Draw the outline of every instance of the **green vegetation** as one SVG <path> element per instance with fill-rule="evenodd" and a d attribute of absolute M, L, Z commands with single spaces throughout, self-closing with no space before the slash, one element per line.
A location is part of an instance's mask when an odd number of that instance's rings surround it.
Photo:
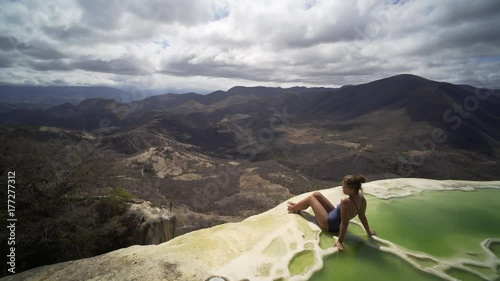
<path fill-rule="evenodd" d="M 127 201 L 134 197 L 126 189 L 119 187 L 108 189 L 112 181 L 112 171 L 108 152 L 98 148 L 93 144 L 85 141 L 76 142 L 72 138 L 46 139 L 45 135 L 29 135 L 34 132 L 26 129 L 15 129 L 19 131 L 14 135 L 0 135 L 1 142 L 0 153 L 4 158 L 0 163 L 0 170 L 4 175 L 9 171 L 16 171 L 16 213 L 19 223 L 16 227 L 16 247 L 20 250 L 16 253 L 17 257 L 16 271 L 20 272 L 34 267 L 93 256 L 131 245 L 135 242 L 136 221 L 127 214 L 128 207 Z M 0 237 L 2 247 L 6 246 L 6 232 L 1 232 Z M 0 218 L 4 218 L 6 214 L 2 211 Z M 4 193 L 1 198 L 8 198 Z M 2 271 L 2 276 L 8 272 Z"/>
<path fill-rule="evenodd" d="M 121 187 L 116 187 L 112 189 L 111 195 L 117 197 L 121 198 L 125 200 L 129 200 L 133 198 L 134 196 L 127 190 Z"/>

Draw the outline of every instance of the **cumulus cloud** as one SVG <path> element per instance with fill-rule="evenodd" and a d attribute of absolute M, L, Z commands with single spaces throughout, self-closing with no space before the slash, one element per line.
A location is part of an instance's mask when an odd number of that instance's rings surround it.
<path fill-rule="evenodd" d="M 361 83 L 401 73 L 411 73 L 437 80 L 500 88 L 500 38 L 496 29 L 500 24 L 500 2 L 491 0 L 478 2 L 459 0 L 430 1 L 425 0 L 386 1 L 368 0 L 346 1 L 312 0 L 243 1 L 239 0 L 198 0 L 98 1 L 90 0 L 70 1 L 40 0 L 4 2 L 0 15 L 0 83 L 69 84 L 103 84 L 119 86 L 132 83 L 149 87 L 186 87 L 186 83 L 199 88 L 226 89 L 234 85 L 311 86 L 336 86 Z"/>

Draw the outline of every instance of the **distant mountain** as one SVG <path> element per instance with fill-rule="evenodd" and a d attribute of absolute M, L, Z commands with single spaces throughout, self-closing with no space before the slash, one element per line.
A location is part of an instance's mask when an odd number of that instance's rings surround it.
<path fill-rule="evenodd" d="M 13 111 L 20 108 L 19 107 L 18 105 L 17 105 L 4 102 L 0 102 L 0 113 L 8 112 Z"/>
<path fill-rule="evenodd" d="M 500 141 L 500 130 L 498 130 L 500 113 L 500 92 L 483 89 L 477 89 L 471 86 L 467 87 L 428 80 L 418 76 L 405 74 L 379 80 L 365 84 L 341 88 L 334 93 L 324 93 L 308 103 L 296 109 L 304 120 L 325 120 L 341 122 L 347 122 L 365 116 L 365 117 L 386 111 L 404 110 L 412 122 L 425 122 L 434 127 L 440 127 L 455 141 L 466 147 L 478 149 L 484 148 L 492 139 Z M 476 97 L 476 92 L 488 96 L 487 100 L 482 101 Z M 466 102 L 477 102 L 477 108 L 473 108 Z M 380 127 L 392 125 L 389 123 L 383 123 Z M 402 120 L 394 120 L 391 122 L 402 122 Z M 456 130 L 460 125 L 461 131 Z M 373 123 L 377 120 L 372 118 Z M 413 125 L 408 123 L 409 128 Z"/>
<path fill-rule="evenodd" d="M 139 101 L 135 101 L 134 104 L 137 104 L 139 109 L 152 110 L 161 110 L 170 109 L 181 105 L 190 100 L 196 101 L 197 103 L 205 105 L 212 105 L 230 98 L 235 102 L 237 101 L 239 96 L 242 100 L 246 100 L 249 96 L 261 99 L 273 99 L 279 97 L 280 95 L 299 94 L 305 94 L 322 93 L 326 91 L 333 91 L 336 89 L 319 87 L 317 88 L 295 87 L 290 88 L 257 87 L 246 87 L 239 86 L 231 88 L 227 91 L 217 91 L 204 95 L 194 93 L 176 94 L 170 93 L 159 95 L 149 97 Z"/>
<path fill-rule="evenodd" d="M 32 107 L 45 108 L 66 103 L 77 104 L 85 99 L 94 98 L 102 98 L 115 99 L 124 102 L 128 102 L 134 99 L 134 95 L 130 93 L 114 88 L 109 87 L 79 86 L 24 86 L 0 85 L 0 102 L 15 104 L 25 107 Z"/>
<path fill-rule="evenodd" d="M 74 104 L 75 105 L 86 99 L 93 98 L 97 98 L 114 99 L 120 102 L 132 102 L 144 99 L 142 103 L 143 108 L 169 109 L 184 103 L 190 99 L 202 104 L 211 104 L 222 100 L 230 96 L 239 95 L 252 95 L 260 97 L 271 97 L 288 91 L 299 92 L 324 91 L 324 88 L 313 88 L 297 87 L 285 89 L 281 88 L 257 87 L 234 87 L 227 91 L 216 91 L 209 94 L 200 94 L 191 92 L 187 92 L 181 95 L 177 92 L 157 95 L 160 90 L 149 91 L 146 93 L 135 93 L 134 88 L 130 88 L 130 92 L 111 87 L 89 86 L 30 86 L 0 85 L 0 112 L 10 111 L 14 109 L 23 109 L 28 110 L 45 109 L 66 103 Z M 153 96 L 143 96 L 146 94 L 153 94 Z M 203 89 L 202 93 L 207 92 Z"/>

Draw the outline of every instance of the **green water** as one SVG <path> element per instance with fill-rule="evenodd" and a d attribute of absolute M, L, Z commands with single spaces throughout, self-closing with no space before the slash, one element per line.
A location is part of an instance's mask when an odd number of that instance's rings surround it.
<path fill-rule="evenodd" d="M 293 257 L 289 264 L 289 270 L 292 275 L 302 275 L 308 271 L 306 270 L 308 270 L 313 267 L 316 262 L 314 252 L 311 250 L 304 250 Z"/>
<path fill-rule="evenodd" d="M 468 192 L 460 191 L 427 191 L 410 197 L 385 200 L 366 195 L 368 204 L 367 216 L 371 227 L 376 230 L 380 238 L 390 241 L 412 252 L 421 252 L 432 255 L 442 260 L 448 260 L 460 257 L 480 261 L 484 261 L 485 255 L 481 248 L 481 242 L 488 238 L 500 238 L 500 215 L 497 208 L 500 204 L 500 190 L 488 189 Z M 317 281 L 324 280 L 387 280 L 388 276 L 392 280 L 442 280 L 432 275 L 415 268 L 405 261 L 392 254 L 368 247 L 365 243 L 346 239 L 344 252 L 338 253 L 325 257 L 323 269 L 312 276 L 311 280 Z M 445 272 L 456 279 L 469 281 L 482 280 L 478 276 L 456 268 L 452 268 Z M 350 223 L 349 232 L 356 235 L 366 236 L 363 231 Z M 424 266 L 433 266 L 435 262 L 422 260 L 418 262 Z M 499 243 L 493 243 L 491 248 L 494 252 L 498 252 Z M 497 273 L 490 271 L 486 276 L 499 278 Z M 476 268 L 477 272 L 488 271 L 480 268 Z"/>
<path fill-rule="evenodd" d="M 500 190 L 487 189 L 467 192 L 463 191 L 427 191 L 411 197 L 386 200 L 382 200 L 371 197 L 367 198 L 369 204 L 367 214 L 371 227 L 375 229 L 382 239 L 391 241 L 409 250 L 420 251 L 439 257 L 467 256 L 481 258 L 482 254 L 480 243 L 487 238 L 500 238 L 500 223 L 494 223 L 500 221 L 500 214 L 497 209 L 500 204 Z"/>
<path fill-rule="evenodd" d="M 324 265 L 322 270 L 314 274 L 310 280 L 318 281 L 323 280 L 340 280 L 344 281 L 351 280 L 420 280 L 425 281 L 442 280 L 434 276 L 418 270 L 410 266 L 405 262 L 391 254 L 380 251 L 367 246 L 361 242 L 349 241 L 345 241 L 346 250 L 341 253 L 336 253 L 329 256 L 324 259 Z"/>

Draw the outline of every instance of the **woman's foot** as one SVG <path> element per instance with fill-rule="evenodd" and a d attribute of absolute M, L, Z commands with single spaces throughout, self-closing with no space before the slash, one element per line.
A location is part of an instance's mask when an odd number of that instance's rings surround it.
<path fill-rule="evenodd" d="M 301 211 L 295 210 L 293 207 L 297 204 L 293 202 L 290 202 L 289 200 L 288 205 L 288 212 L 297 214 Z"/>

